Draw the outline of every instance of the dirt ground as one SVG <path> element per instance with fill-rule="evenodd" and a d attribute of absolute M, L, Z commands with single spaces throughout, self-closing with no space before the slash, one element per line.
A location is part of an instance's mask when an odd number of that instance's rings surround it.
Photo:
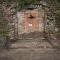
<path fill-rule="evenodd" d="M 43 49 L 39 48 L 19 48 L 17 49 L 12 49 L 8 50 L 4 50 L 2 51 L 4 52 L 0 51 L 0 60 L 60 60 L 60 50 L 53 49 L 49 48 L 41 48 Z"/>
<path fill-rule="evenodd" d="M 49 42 L 48 40 L 44 40 L 41 36 L 40 38 L 35 38 L 37 36 L 39 37 L 40 35 L 37 35 L 34 37 L 34 39 L 31 39 L 29 38 L 29 40 L 24 38 L 22 41 L 21 39 L 16 42 L 14 44 L 11 44 L 10 49 L 8 50 L 7 49 L 0 49 L 0 60 L 60 60 L 60 48 L 59 49 L 58 48 L 54 48 L 52 47 L 51 42 L 52 42 L 52 44 L 56 46 L 60 44 L 60 40 L 57 40 L 55 39 L 55 40 L 50 40 Z M 29 36 L 29 37 L 31 37 Z M 52 41 L 50 42 L 50 41 Z"/>

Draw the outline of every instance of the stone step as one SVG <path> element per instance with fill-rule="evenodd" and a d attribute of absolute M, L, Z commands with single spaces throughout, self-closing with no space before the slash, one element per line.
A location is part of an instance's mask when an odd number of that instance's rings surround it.
<path fill-rule="evenodd" d="M 12 48 L 51 48 L 52 46 L 47 42 L 17 42 L 13 44 L 9 47 Z"/>
<path fill-rule="evenodd" d="M 47 42 L 43 39 L 45 38 L 35 38 L 37 39 L 31 38 L 22 38 L 17 41 L 18 42 Z"/>

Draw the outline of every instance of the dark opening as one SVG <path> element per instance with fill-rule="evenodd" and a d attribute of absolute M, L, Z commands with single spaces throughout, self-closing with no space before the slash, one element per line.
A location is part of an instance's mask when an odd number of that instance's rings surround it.
<path fill-rule="evenodd" d="M 29 18 L 31 19 L 36 18 L 34 16 L 30 15 Z"/>
<path fill-rule="evenodd" d="M 26 8 L 29 10 L 33 10 L 35 8 Z"/>

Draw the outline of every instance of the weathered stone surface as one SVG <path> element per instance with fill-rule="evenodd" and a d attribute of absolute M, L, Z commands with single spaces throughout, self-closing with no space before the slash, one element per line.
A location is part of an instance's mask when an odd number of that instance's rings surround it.
<path fill-rule="evenodd" d="M 33 9 L 35 10 L 28 10 L 22 11 L 17 13 L 18 21 L 18 30 L 19 34 L 24 33 L 32 32 L 37 31 L 38 31 L 42 32 L 43 30 L 43 19 L 44 13 L 42 11 L 38 11 L 38 9 Z M 35 18 L 29 18 L 30 16 L 31 15 Z M 39 13 L 40 13 L 40 14 L 39 15 Z M 42 14 L 41 15 L 41 13 L 42 13 Z"/>

